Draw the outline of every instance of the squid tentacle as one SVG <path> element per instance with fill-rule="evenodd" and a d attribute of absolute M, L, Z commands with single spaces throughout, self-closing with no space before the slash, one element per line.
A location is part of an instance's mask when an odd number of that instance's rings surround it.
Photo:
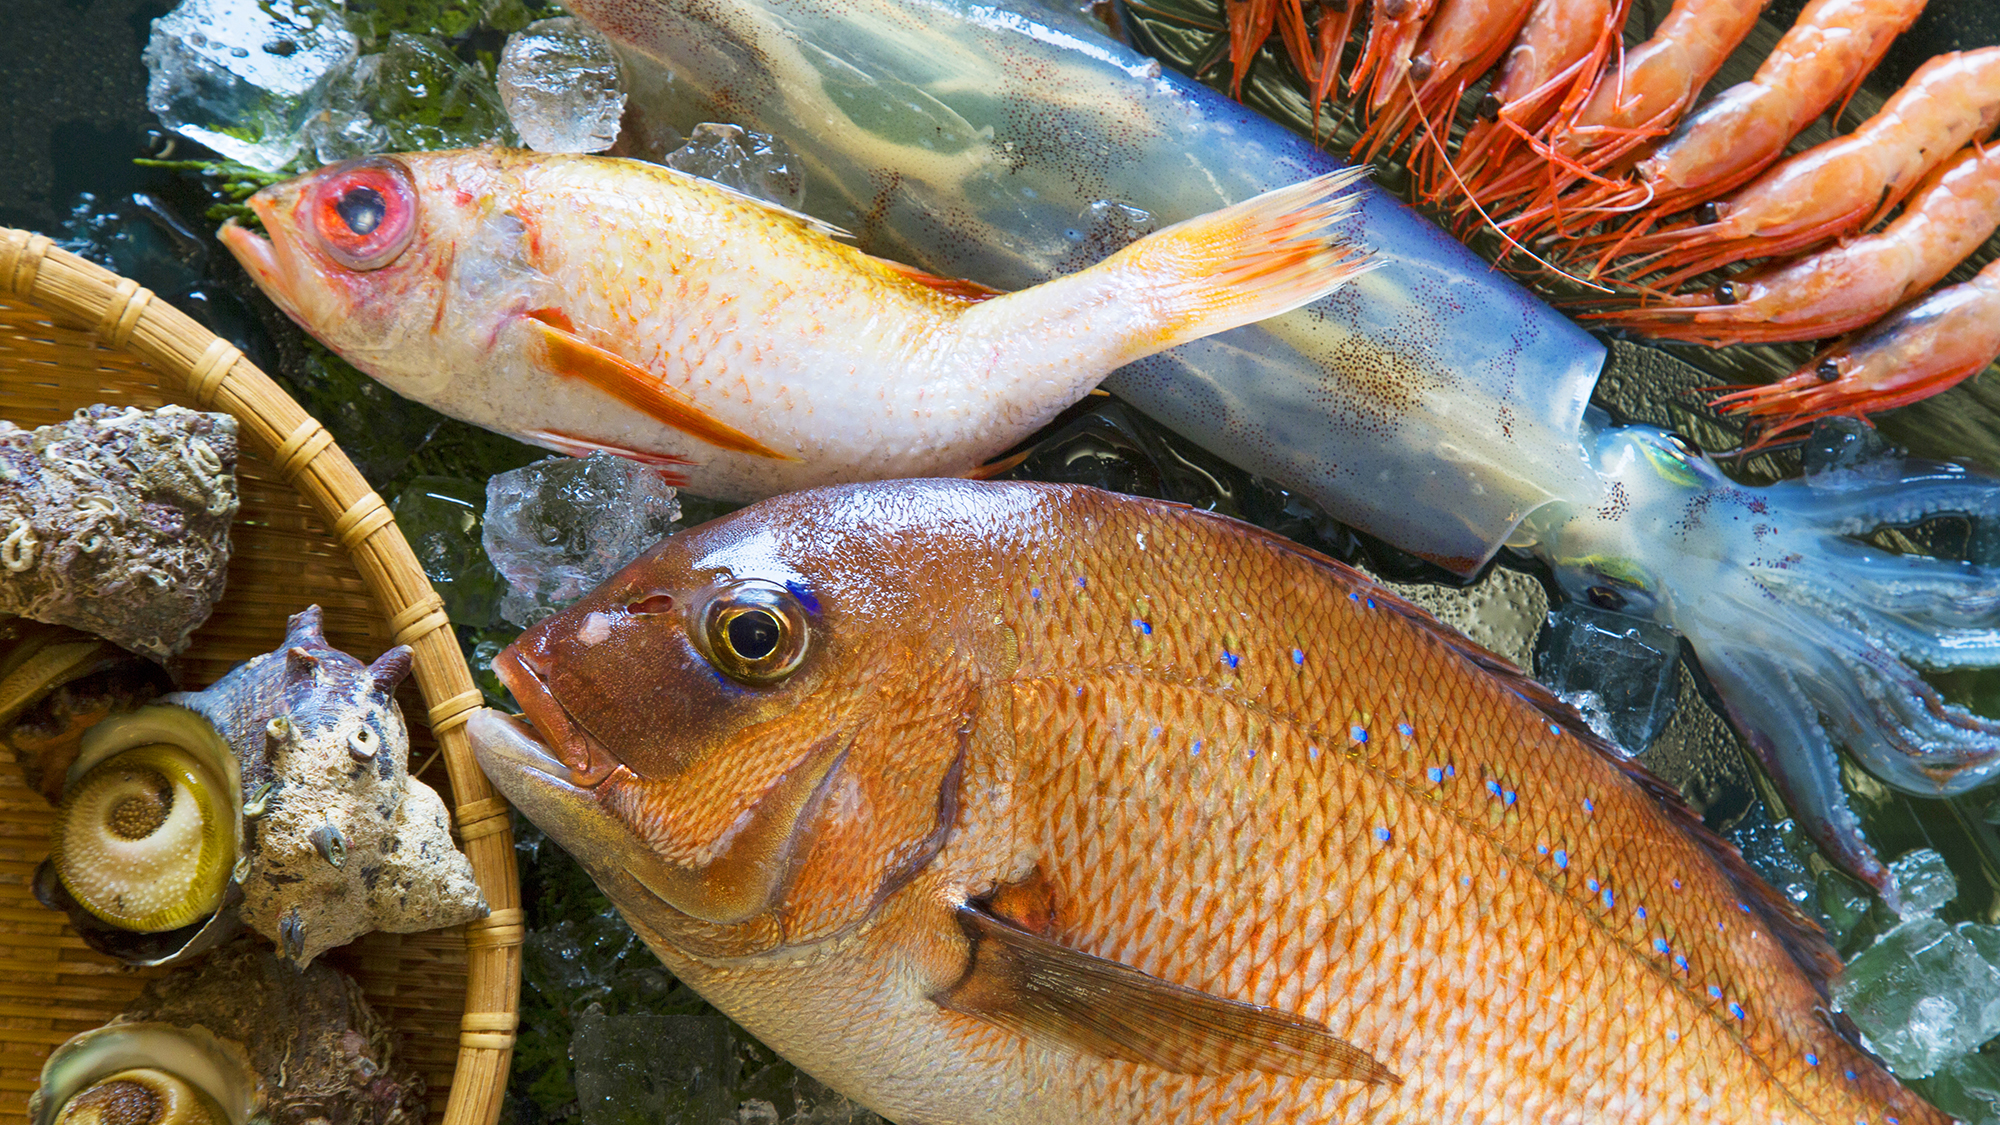
<path fill-rule="evenodd" d="M 1709 459 L 1660 431 L 1633 426 L 1600 435 L 1596 465 L 1615 504 L 1552 504 L 1523 523 L 1524 533 L 1572 595 L 1602 601 L 1608 589 L 1631 613 L 1651 617 L 1686 637 L 1736 729 L 1763 760 L 1793 816 L 1836 860 L 1892 896 L 1891 877 L 1863 837 L 1838 784 L 1837 745 L 1891 786 L 1922 795 L 1954 795 L 2000 774 L 2000 722 L 1946 701 L 1921 671 L 2000 666 L 2000 568 L 1891 552 L 1860 541 L 1861 535 L 1947 513 L 2000 519 L 2000 481 L 1918 461 L 1893 466 L 1895 479 L 1796 481 L 1755 489 L 1730 482 Z"/>

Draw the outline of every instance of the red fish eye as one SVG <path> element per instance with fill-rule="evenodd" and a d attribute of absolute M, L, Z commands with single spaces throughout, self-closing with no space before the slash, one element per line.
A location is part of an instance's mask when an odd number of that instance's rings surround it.
<path fill-rule="evenodd" d="M 306 203 L 311 230 L 320 248 L 339 265 L 358 271 L 381 269 L 396 260 L 415 235 L 417 202 L 413 178 L 404 165 L 390 157 L 370 157 L 325 168 Z"/>

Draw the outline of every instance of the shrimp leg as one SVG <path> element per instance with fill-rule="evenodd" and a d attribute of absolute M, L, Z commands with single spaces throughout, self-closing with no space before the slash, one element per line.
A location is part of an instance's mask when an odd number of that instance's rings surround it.
<path fill-rule="evenodd" d="M 1686 120 L 1666 142 L 1635 165 L 1631 180 L 1622 185 L 1589 185 L 1568 211 L 1640 211 L 1604 237 L 1617 237 L 1642 229 L 1657 217 L 1683 210 L 1743 184 L 1780 156 L 1788 142 L 1838 99 L 1845 103 L 1895 39 L 1912 24 L 1924 7 L 1924 0 L 1812 0 L 1750 80 L 1723 91 Z"/>
<path fill-rule="evenodd" d="M 1778 382 L 1716 398 L 1715 406 L 1749 414 L 1759 425 L 1757 440 L 1746 448 L 1752 452 L 1831 415 L 1859 416 L 1909 404 L 1948 389 L 2000 358 L 2000 260 L 1995 260 L 1968 282 L 1941 289 L 1893 314 L 1850 341 L 1837 345 Z"/>
<path fill-rule="evenodd" d="M 1366 104 L 1370 109 L 1378 110 L 1386 104 L 1391 94 L 1401 86 L 1416 45 L 1437 5 L 1437 0 L 1374 0 L 1369 31 L 1362 54 L 1348 82 L 1350 96 L 1358 96 L 1365 85 L 1369 87 Z"/>
<path fill-rule="evenodd" d="M 1409 82 L 1393 90 L 1362 136 L 1356 148 L 1365 147 L 1370 161 L 1382 150 L 1399 148 L 1424 122 L 1438 139 L 1435 145 L 1419 145 L 1411 161 L 1421 179 L 1436 179 L 1435 164 L 1451 119 L 1466 88 L 1497 62 L 1527 18 L 1530 0 L 1445 0 L 1426 28 L 1408 68 Z"/>
<path fill-rule="evenodd" d="M 1546 560 L 1569 593 L 1665 623 L 1688 640 L 1733 724 L 1763 761 L 1791 812 L 1832 858 L 1894 899 L 1892 877 L 1863 838 L 1842 793 L 1834 744 L 1843 745 L 1873 772 L 1902 790 L 1950 795 L 1974 787 L 2000 769 L 2000 725 L 1942 700 L 1913 667 L 1964 668 L 2000 661 L 2000 573 L 1996 569 L 1879 551 L 1855 539 L 1883 525 L 1908 524 L 1942 512 L 2000 519 L 2000 483 L 1951 466 L 1907 463 L 1897 478 L 1842 491 L 1793 481 L 1754 489 L 1732 483 L 1713 462 L 1657 429 L 1627 427 L 1599 434 L 1595 461 L 1614 486 L 1615 504 L 1550 504 L 1524 522 L 1518 538 Z"/>
<path fill-rule="evenodd" d="M 1583 314 L 1654 337 L 1721 346 L 1746 342 L 1763 343 L 1820 339 L 1862 327 L 1931 286 L 1980 246 L 2000 225 L 2000 146 L 1966 148 L 1925 178 L 1907 209 L 1883 231 L 1791 263 L 1738 275 L 1706 293 L 1669 296 L 1664 305 Z"/>
<path fill-rule="evenodd" d="M 1534 159 L 1520 158 L 1491 185 L 1496 199 L 1512 199 L 1534 194 L 1534 202 L 1515 219 L 1526 231 L 1555 218 L 1555 197 L 1575 181 L 1590 176 L 1650 140 L 1669 133 L 1712 75 L 1755 25 L 1763 0 L 1677 0 L 1651 38 L 1625 55 L 1622 64 L 1605 68 L 1579 111 L 1550 123 L 1547 139 L 1534 145 Z"/>
<path fill-rule="evenodd" d="M 1590 91 L 1624 22 L 1631 0 L 1537 0 L 1520 35 L 1510 49 L 1499 79 L 1480 103 L 1479 116 L 1458 146 L 1456 162 L 1468 189 L 1463 211 L 1489 199 L 1487 185 L 1500 168 L 1507 167 L 1513 150 L 1534 136 L 1550 118 L 1575 112 Z M 1425 184 L 1426 199 L 1436 203 L 1452 185 L 1446 180 Z"/>
<path fill-rule="evenodd" d="M 1967 144 L 1988 135 L 2000 121 L 2000 46 L 1939 56 L 1925 63 L 1881 109 L 1853 132 L 1784 161 L 1729 199 L 1703 206 L 1695 220 L 1626 241 L 1624 251 L 1652 256 L 1629 264 L 1626 271 L 1670 269 L 1674 271 L 1657 284 L 1666 286 L 1747 258 L 1780 256 L 1872 226 L 1897 205 L 1935 165 Z"/>

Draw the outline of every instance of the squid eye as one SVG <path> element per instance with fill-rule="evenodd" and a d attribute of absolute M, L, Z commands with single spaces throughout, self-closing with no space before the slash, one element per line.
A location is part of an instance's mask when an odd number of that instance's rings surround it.
<path fill-rule="evenodd" d="M 750 685 L 771 685 L 789 676 L 802 663 L 809 642 L 809 628 L 805 612 L 795 596 L 781 586 L 757 580 L 746 580 L 716 591 L 703 612 L 702 641 L 708 657 L 726 676 Z"/>
<path fill-rule="evenodd" d="M 417 200 L 413 178 L 403 163 L 388 157 L 372 157 L 332 166 L 323 170 L 306 203 L 311 230 L 319 247 L 339 265 L 361 272 L 383 268 L 395 260 L 411 242 L 416 230 Z"/>

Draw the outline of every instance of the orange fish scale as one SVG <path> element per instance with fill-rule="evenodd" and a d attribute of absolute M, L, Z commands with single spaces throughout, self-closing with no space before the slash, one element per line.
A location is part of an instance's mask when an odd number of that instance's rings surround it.
<path fill-rule="evenodd" d="M 1108 565 L 1087 555 L 1026 560 L 998 599 L 1022 643 L 1012 697 L 1027 845 L 1055 890 L 1057 941 L 1187 986 L 1315 1018 L 1407 1079 L 1404 1088 L 1322 1083 L 1279 1075 L 1196 1081 L 1122 1063 L 1101 1067 L 1083 1103 L 1143 1105 L 1154 1120 L 1293 1122 L 1302 1104 L 1326 1104 L 1340 1121 L 1471 1120 L 1493 1106 L 1515 1106 L 1523 1120 L 1587 1105 L 1596 1120 L 1694 1120 L 1723 1105 L 1735 1120 L 1863 1120 L 1894 1085 L 1815 1014 L 1822 1001 L 1760 912 L 1685 827 L 1606 753 L 1578 745 L 1588 732 L 1553 719 L 1524 694 L 1533 686 L 1486 675 L 1463 642 L 1427 625 L 1390 593 L 1246 532 L 1234 541 L 1200 524 L 1095 511 L 1054 541 L 1143 543 Z"/>

